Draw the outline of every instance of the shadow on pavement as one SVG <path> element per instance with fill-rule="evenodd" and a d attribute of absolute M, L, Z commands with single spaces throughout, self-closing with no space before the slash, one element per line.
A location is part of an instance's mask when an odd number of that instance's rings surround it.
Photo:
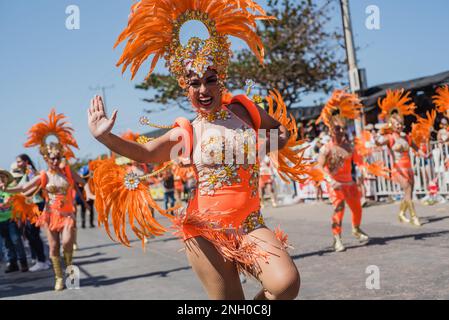
<path fill-rule="evenodd" d="M 410 234 L 397 236 L 385 237 L 382 238 L 378 237 L 374 237 L 370 238 L 369 242 L 364 245 L 363 244 L 346 246 L 346 250 L 356 249 L 362 247 L 378 245 L 385 245 L 392 241 L 405 239 L 424 240 L 428 238 L 437 237 L 445 235 L 449 235 L 449 231 L 439 231 L 437 232 L 432 232 L 416 234 Z M 312 256 L 322 256 L 329 253 L 334 253 L 334 251 L 330 246 L 328 248 L 312 252 L 301 254 L 291 256 L 292 259 L 295 260 Z"/>
<path fill-rule="evenodd" d="M 425 225 L 440 221 L 447 219 L 449 219 L 449 216 L 429 216 L 431 217 L 426 217 L 422 218 L 427 220 L 427 221 L 422 223 L 422 225 Z"/>
<path fill-rule="evenodd" d="M 94 260 L 90 260 L 78 262 L 77 259 L 78 257 L 75 256 L 74 259 L 74 263 L 76 266 L 80 266 L 92 264 L 102 263 L 110 261 L 113 261 L 119 259 L 118 257 L 108 258 L 102 258 Z"/>
<path fill-rule="evenodd" d="M 156 276 L 163 277 L 167 277 L 168 274 L 179 271 L 187 270 L 191 269 L 190 265 L 185 267 L 181 267 L 169 270 L 153 272 L 139 275 L 135 275 L 124 277 L 109 279 L 105 276 L 99 276 L 91 277 L 85 280 L 81 280 L 80 285 L 81 287 L 86 286 L 92 286 L 96 287 L 112 285 L 123 282 L 136 279 L 152 277 Z"/>
<path fill-rule="evenodd" d="M 74 257 L 76 259 L 80 259 L 96 257 L 99 256 L 104 255 L 106 254 L 101 252 L 97 252 L 92 254 L 82 256 L 78 255 L 75 252 Z"/>
<path fill-rule="evenodd" d="M 53 271 L 50 268 L 49 270 L 36 273 L 27 272 L 25 273 L 13 273 L 4 275 L 0 275 L 0 298 L 10 298 L 17 297 L 25 295 L 38 293 L 42 292 L 53 291 L 54 279 Z"/>
<path fill-rule="evenodd" d="M 94 249 L 99 248 L 101 248 L 113 246 L 123 246 L 121 243 L 117 242 L 112 242 L 107 244 L 92 246 L 86 247 L 82 247 L 77 250 L 77 252 Z M 141 240 L 137 239 L 135 240 L 130 240 L 130 243 L 141 242 Z"/>

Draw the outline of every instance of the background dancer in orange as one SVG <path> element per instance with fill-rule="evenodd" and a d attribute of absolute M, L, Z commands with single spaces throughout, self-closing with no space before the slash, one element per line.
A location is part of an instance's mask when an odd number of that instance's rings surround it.
<path fill-rule="evenodd" d="M 409 97 L 409 93 L 404 94 L 404 89 L 392 91 L 388 89 L 386 97 L 382 100 L 379 99 L 379 106 L 381 110 L 380 118 L 387 121 L 387 125 L 380 131 L 380 135 L 376 139 L 376 144 L 380 146 L 385 145 L 390 151 L 394 162 L 392 175 L 392 179 L 395 183 L 399 184 L 404 193 L 404 198 L 400 205 L 400 211 L 398 215 L 399 222 L 410 223 L 415 226 L 422 226 L 417 216 L 413 201 L 414 179 L 414 175 L 410 155 L 410 149 L 412 148 L 419 154 L 424 157 L 426 156 L 404 131 L 404 116 L 411 115 L 415 115 L 414 111 L 416 106 Z M 410 214 L 410 219 L 405 216 L 408 210 Z"/>
<path fill-rule="evenodd" d="M 84 181 L 75 173 L 71 169 L 65 159 L 74 157 L 70 147 L 78 147 L 73 135 L 73 129 L 68 127 L 63 114 L 56 114 L 55 110 L 52 110 L 48 119 L 33 126 L 28 133 L 28 140 L 25 144 L 26 147 L 39 146 L 40 153 L 44 158 L 48 166 L 47 170 L 42 172 L 26 184 L 20 187 L 8 189 L 8 192 L 15 193 L 34 194 L 42 189 L 45 200 L 45 206 L 41 215 L 37 218 L 36 226 L 45 226 L 47 230 L 47 237 L 49 242 L 50 256 L 55 274 L 55 291 L 64 290 L 63 273 L 60 258 L 60 247 L 63 246 L 63 254 L 66 267 L 72 265 L 73 249 L 75 238 L 75 207 L 74 203 L 75 183 L 84 185 Z"/>
<path fill-rule="evenodd" d="M 336 90 L 324 108 L 318 121 L 323 121 L 329 129 L 332 140 L 323 146 L 318 157 L 318 169 L 321 169 L 324 174 L 324 178 L 328 186 L 329 197 L 334 207 L 334 213 L 332 217 L 332 230 L 334 237 L 334 242 L 333 247 L 336 252 L 340 252 L 345 250 L 341 237 L 343 217 L 346 203 L 352 211 L 352 232 L 355 237 L 363 242 L 369 240 L 369 236 L 360 229 L 362 217 L 361 194 L 357 185 L 352 176 L 352 163 L 361 164 L 361 158 L 353 146 L 348 139 L 346 125 L 347 119 L 356 119 L 359 115 L 360 110 L 362 106 L 359 100 L 355 95 L 349 94 L 341 90 Z"/>
<path fill-rule="evenodd" d="M 448 122 L 449 114 L 449 85 L 442 86 L 444 87 L 437 88 L 435 97 L 433 95 L 433 101 L 437 108 L 437 111 L 445 117 L 441 119 L 440 126 L 437 137 L 440 144 L 447 144 L 449 141 L 449 126 Z"/>

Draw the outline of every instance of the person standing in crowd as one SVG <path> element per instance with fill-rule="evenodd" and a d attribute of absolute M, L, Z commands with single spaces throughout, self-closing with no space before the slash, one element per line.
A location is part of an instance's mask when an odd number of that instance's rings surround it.
<path fill-rule="evenodd" d="M 84 193 L 82 196 L 81 192 L 77 193 L 76 200 L 77 204 L 80 206 L 81 212 L 81 227 L 84 229 L 86 226 L 86 211 L 89 211 L 89 218 L 90 228 L 95 228 L 94 221 L 94 196 L 89 188 L 88 180 L 90 176 L 90 172 L 87 164 L 79 169 L 78 174 L 84 181 Z M 84 195 L 84 199 L 80 198 Z"/>
<path fill-rule="evenodd" d="M 449 128 L 448 121 L 446 118 L 442 118 L 440 124 L 440 128 L 437 135 L 437 139 L 440 144 L 443 145 L 447 144 L 449 141 L 449 133 L 448 126 Z"/>
<path fill-rule="evenodd" d="M 32 272 L 40 271 L 49 269 L 44 249 L 44 245 L 40 235 L 40 228 L 31 223 L 29 220 L 26 220 L 24 227 L 24 235 L 29 242 L 32 254 L 36 259 L 36 264 L 29 269 Z M 16 159 L 15 166 L 18 174 L 22 176 L 17 186 L 23 186 L 39 174 L 31 158 L 26 154 L 19 154 Z M 45 206 L 45 202 L 42 196 L 41 192 L 36 192 L 31 198 L 32 202 L 36 204 L 40 212 L 42 212 Z"/>
<path fill-rule="evenodd" d="M 261 207 L 263 208 L 265 204 L 265 195 L 268 188 L 269 195 L 271 199 L 272 207 L 277 207 L 277 204 L 275 190 L 273 185 L 274 183 L 274 174 L 273 169 L 271 166 L 270 158 L 266 155 L 264 159 L 260 164 L 260 179 L 259 181 L 261 201 Z"/>
<path fill-rule="evenodd" d="M 12 208 L 9 199 L 12 195 L 5 190 L 12 181 L 13 183 L 13 177 L 7 170 L 0 169 L 0 235 L 3 239 L 7 250 L 7 259 L 8 261 L 6 266 L 5 273 L 19 271 L 19 265 L 22 272 L 26 272 L 29 270 L 25 251 L 24 247 L 17 224 L 12 218 Z"/>
<path fill-rule="evenodd" d="M 162 181 L 164 189 L 164 204 L 166 211 L 169 207 L 174 207 L 175 203 L 174 188 L 174 177 L 172 172 L 171 169 L 169 169 L 163 173 Z M 170 202 L 170 206 L 169 205 Z"/>

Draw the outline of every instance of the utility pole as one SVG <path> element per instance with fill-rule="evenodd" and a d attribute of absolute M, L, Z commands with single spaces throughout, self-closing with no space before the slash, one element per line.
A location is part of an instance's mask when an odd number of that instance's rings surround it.
<path fill-rule="evenodd" d="M 94 88 L 90 86 L 89 85 L 89 89 L 93 91 L 97 91 L 101 90 L 103 100 L 106 114 L 107 114 L 107 110 L 106 95 L 106 90 L 109 89 L 113 89 L 114 87 L 114 85 L 107 86 L 103 86 L 97 85 L 98 86 Z"/>
<path fill-rule="evenodd" d="M 350 91 L 354 93 L 361 90 L 363 85 L 360 80 L 359 70 L 357 66 L 357 61 L 355 49 L 351 20 L 349 4 L 349 0 L 340 0 L 343 25 L 345 40 L 345 44 L 348 63 L 348 67 L 350 86 Z M 356 136 L 360 136 L 362 129 L 362 124 L 361 119 L 356 119 L 355 121 Z M 363 115 L 363 109 L 362 111 L 362 117 Z"/>

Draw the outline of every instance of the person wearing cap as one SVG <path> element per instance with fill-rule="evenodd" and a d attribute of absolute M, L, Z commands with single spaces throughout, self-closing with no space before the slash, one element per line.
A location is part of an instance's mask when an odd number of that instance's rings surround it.
<path fill-rule="evenodd" d="M 8 262 L 4 273 L 19 271 L 19 265 L 21 271 L 25 272 L 29 270 L 24 246 L 16 223 L 12 219 L 12 208 L 9 200 L 12 194 L 5 192 L 6 187 L 14 180 L 12 175 L 7 171 L 0 168 L 0 235 L 4 240 L 7 251 L 7 256 Z"/>
<path fill-rule="evenodd" d="M 94 221 L 94 197 L 91 192 L 89 186 L 88 182 L 90 175 L 90 171 L 88 165 L 86 165 L 81 167 L 78 171 L 78 175 L 85 181 L 84 190 L 85 202 L 81 198 L 81 194 L 77 194 L 76 198 L 76 202 L 81 208 L 81 216 L 82 226 L 83 230 L 86 226 L 86 211 L 88 210 L 90 214 L 89 218 L 90 224 L 90 228 L 95 228 Z"/>

